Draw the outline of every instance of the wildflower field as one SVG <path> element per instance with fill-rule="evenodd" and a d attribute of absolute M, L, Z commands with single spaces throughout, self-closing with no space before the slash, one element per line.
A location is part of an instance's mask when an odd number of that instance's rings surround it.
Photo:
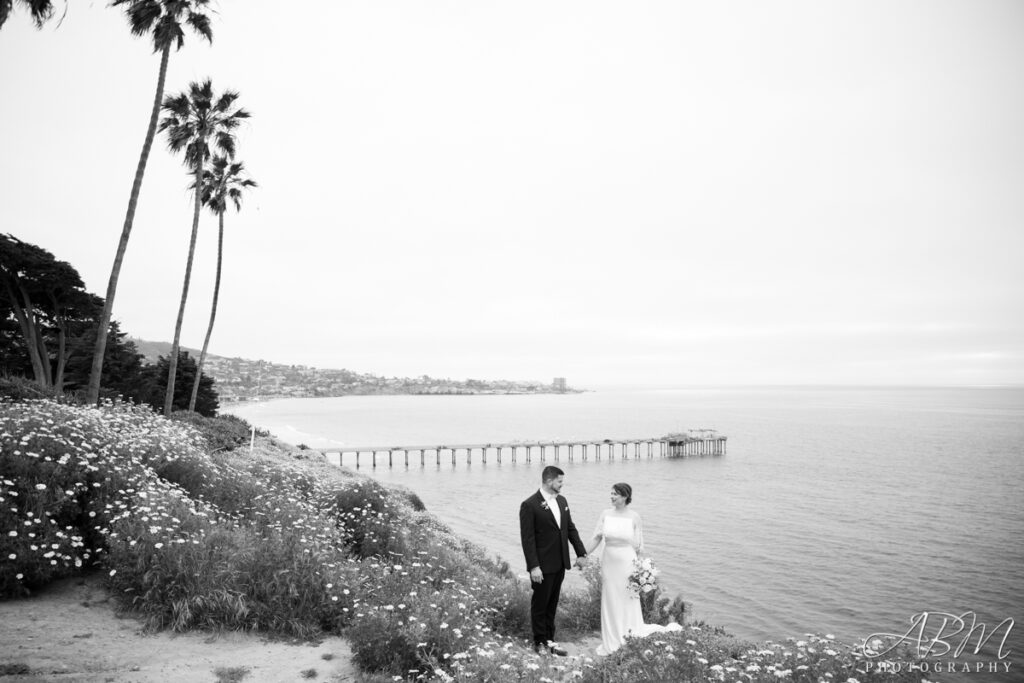
<path fill-rule="evenodd" d="M 840 681 L 923 680 L 919 673 L 862 673 L 864 654 L 825 638 L 810 637 L 782 645 L 745 643 L 705 625 L 687 625 L 683 632 L 633 641 L 611 657 L 540 658 L 529 649 L 529 590 L 506 565 L 459 538 L 422 507 L 415 495 L 329 465 L 317 454 L 290 449 L 264 437 L 252 453 L 236 418 L 168 420 L 146 409 L 117 403 L 90 409 L 43 399 L 0 404 L 0 598 L 28 595 L 55 579 L 100 571 L 124 610 L 140 615 L 153 629 L 251 630 L 275 635 L 311 639 L 328 632 L 348 638 L 355 663 L 374 680 L 516 681 Z M 588 573 L 588 589 L 562 596 L 559 632 L 563 639 L 593 635 L 600 625 L 600 589 L 596 567 Z M 682 620 L 683 604 L 654 592 L 644 596 L 647 621 Z"/>

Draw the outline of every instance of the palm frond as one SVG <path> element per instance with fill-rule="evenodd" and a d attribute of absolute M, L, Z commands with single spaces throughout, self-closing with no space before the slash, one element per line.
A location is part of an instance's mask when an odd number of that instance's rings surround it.
<path fill-rule="evenodd" d="M 230 90 L 225 90 L 217 100 L 214 106 L 215 111 L 222 113 L 227 112 L 238 98 L 240 94 L 236 91 Z"/>
<path fill-rule="evenodd" d="M 136 36 L 143 36 L 149 34 L 154 28 L 162 15 L 162 10 L 160 4 L 157 0 L 115 0 L 110 5 L 115 6 L 127 5 L 126 12 L 131 33 Z"/>
<path fill-rule="evenodd" d="M 162 104 L 161 108 L 179 118 L 183 119 L 187 118 L 191 107 L 191 102 L 188 95 L 184 93 L 177 93 L 179 94 L 166 95 Z"/>
<path fill-rule="evenodd" d="M 236 211 L 240 211 L 241 207 L 241 201 L 242 193 L 240 188 L 234 187 L 229 189 L 227 194 L 232 203 L 235 207 Z"/>
<path fill-rule="evenodd" d="M 28 10 L 37 29 L 41 29 L 45 22 L 51 18 L 54 12 L 53 4 L 48 0 L 19 0 L 20 4 L 24 5 Z M 0 27 L 2 27 L 9 17 L 13 10 L 13 0 L 0 0 Z"/>
<path fill-rule="evenodd" d="M 191 152 L 189 143 L 190 137 L 179 129 L 168 135 L 168 147 L 171 152 L 176 153 L 184 149 L 185 153 L 186 163 L 191 165 L 190 160 L 194 155 Z"/>
<path fill-rule="evenodd" d="M 157 21 L 155 29 L 153 31 L 153 41 L 155 51 L 159 51 L 168 46 L 175 46 L 179 50 L 184 46 L 184 33 L 179 22 L 175 21 L 173 17 L 165 16 Z"/>
<path fill-rule="evenodd" d="M 192 140 L 192 142 L 184 146 L 185 150 L 184 161 L 185 165 L 193 172 L 197 168 L 203 168 L 205 161 L 209 156 L 209 149 L 205 141 L 199 140 L 200 141 Z"/>
<path fill-rule="evenodd" d="M 236 149 L 234 136 L 230 133 L 226 131 L 221 131 L 216 134 L 215 143 L 217 148 L 228 156 L 232 158 L 235 154 Z"/>
<path fill-rule="evenodd" d="M 186 21 L 193 31 L 204 38 L 211 44 L 213 41 L 213 35 L 210 23 L 209 17 L 195 11 L 191 11 Z"/>
<path fill-rule="evenodd" d="M 54 12 L 54 7 L 50 0 L 22 0 L 22 2 L 28 5 L 31 14 L 34 22 L 37 28 L 41 28 L 46 20 L 51 18 Z"/>

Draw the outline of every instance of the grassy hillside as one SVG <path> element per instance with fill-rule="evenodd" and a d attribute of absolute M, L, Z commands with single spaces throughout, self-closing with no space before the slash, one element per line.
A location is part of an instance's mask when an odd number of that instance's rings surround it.
<path fill-rule="evenodd" d="M 24 596 L 60 577 L 98 571 L 126 610 L 144 617 L 152 628 L 176 630 L 242 630 L 305 638 L 341 633 L 351 644 L 354 662 L 365 671 L 399 680 L 641 681 L 645 680 L 830 681 L 921 680 L 921 675 L 862 673 L 864 655 L 827 637 L 779 645 L 742 643 L 709 626 L 688 624 L 683 632 L 634 642 L 609 658 L 540 658 L 529 651 L 529 590 L 504 566 L 453 534 L 408 491 L 389 488 L 264 437 L 251 453 L 244 438 L 248 427 L 236 418 L 167 420 L 145 409 L 115 404 L 93 409 L 42 400 L 0 405 L 0 597 Z M 593 633 L 599 626 L 599 587 L 593 570 L 588 590 L 564 596 L 560 611 L 560 633 L 570 637 Z M 665 622 L 681 605 L 655 595 L 646 618 Z"/>

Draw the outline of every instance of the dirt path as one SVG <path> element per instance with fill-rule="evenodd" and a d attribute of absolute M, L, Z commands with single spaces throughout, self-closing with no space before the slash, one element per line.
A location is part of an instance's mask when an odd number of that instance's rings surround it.
<path fill-rule="evenodd" d="M 264 639 L 257 635 L 234 633 L 144 634 L 138 619 L 116 616 L 113 603 L 99 576 L 57 582 L 33 598 L 0 602 L 0 683 L 24 683 L 41 681 L 134 683 L 179 682 L 225 683 L 240 681 L 247 683 L 306 681 L 355 681 L 356 672 L 346 640 L 332 637 L 318 644 L 294 645 Z"/>

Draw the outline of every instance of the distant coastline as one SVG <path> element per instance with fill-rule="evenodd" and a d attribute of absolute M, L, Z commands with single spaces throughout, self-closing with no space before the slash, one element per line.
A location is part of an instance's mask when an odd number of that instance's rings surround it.
<path fill-rule="evenodd" d="M 202 371 L 213 379 L 221 404 L 229 404 L 285 398 L 324 398 L 373 395 L 486 395 L 582 393 L 566 383 L 565 378 L 554 378 L 551 382 L 508 380 L 492 380 L 436 378 L 424 375 L 413 378 L 387 377 L 370 373 L 359 373 L 345 369 L 323 369 L 301 365 L 291 365 L 267 361 L 225 357 L 207 354 Z M 170 352 L 170 343 L 130 338 L 148 363 L 156 363 L 159 357 Z M 199 351 L 182 346 L 182 350 L 197 358 Z"/>
<path fill-rule="evenodd" d="M 339 394 L 267 394 L 243 396 L 220 396 L 221 404 L 239 405 L 297 398 L 340 398 L 348 396 L 397 396 L 401 395 L 418 396 L 480 396 L 558 394 L 573 394 L 584 393 L 589 390 L 577 389 L 568 389 L 564 391 L 557 391 L 549 387 L 543 389 L 533 390 L 484 390 L 439 388 L 438 390 L 412 391 L 390 391 L 386 390 L 378 391 L 356 391 Z"/>

